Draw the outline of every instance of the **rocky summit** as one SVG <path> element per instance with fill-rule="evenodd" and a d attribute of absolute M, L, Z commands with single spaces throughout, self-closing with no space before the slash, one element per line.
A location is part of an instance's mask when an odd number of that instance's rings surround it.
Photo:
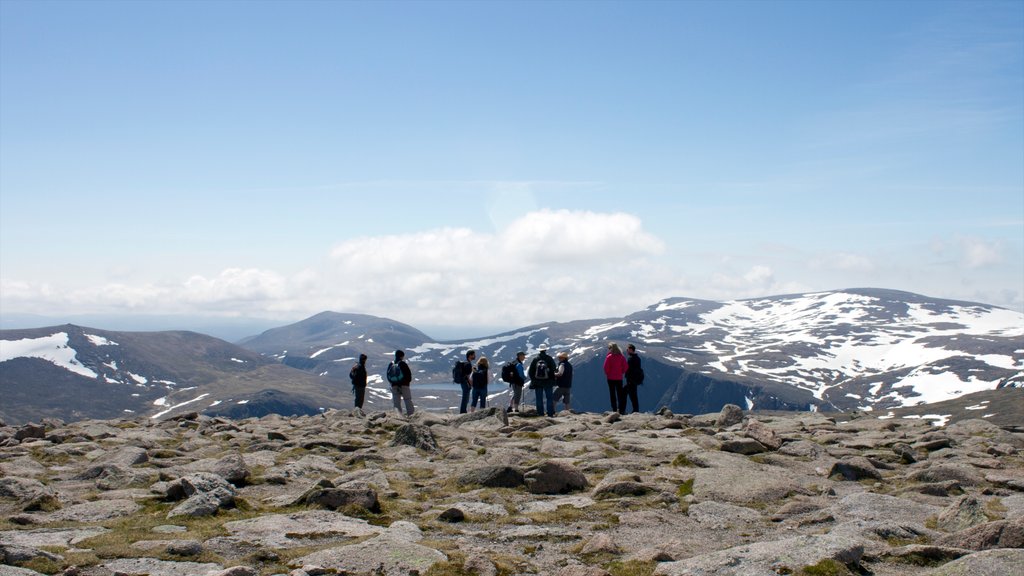
<path fill-rule="evenodd" d="M 706 415 L 565 413 L 549 418 L 490 409 L 460 416 L 424 412 L 407 419 L 390 413 L 335 410 L 312 416 L 229 419 L 191 413 L 164 419 L 55 421 L 0 428 L 0 575 L 64 574 L 69 576 L 430 575 L 682 576 L 687 575 L 1021 575 L 1024 557 L 1024 433 L 976 418 L 938 428 L 922 420 L 879 419 L 865 414 L 760 413 L 729 406 Z"/>

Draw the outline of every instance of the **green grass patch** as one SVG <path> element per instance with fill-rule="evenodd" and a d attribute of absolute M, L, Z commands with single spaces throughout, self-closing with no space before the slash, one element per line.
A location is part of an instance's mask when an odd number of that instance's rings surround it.
<path fill-rule="evenodd" d="M 676 467 L 696 467 L 696 465 L 690 460 L 686 454 L 678 454 L 674 459 L 671 464 Z"/>
<path fill-rule="evenodd" d="M 685 498 L 685 497 L 693 494 L 693 489 L 694 479 L 692 478 L 685 481 L 678 486 L 677 491 L 677 496 L 680 498 Z"/>
<path fill-rule="evenodd" d="M 625 562 L 615 561 L 608 564 L 605 568 L 612 576 L 652 576 L 657 565 L 656 561 L 645 561 L 631 560 Z"/>

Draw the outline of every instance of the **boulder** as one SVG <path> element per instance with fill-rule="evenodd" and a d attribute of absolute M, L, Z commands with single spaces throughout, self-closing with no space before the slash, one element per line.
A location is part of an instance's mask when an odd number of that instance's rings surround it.
<path fill-rule="evenodd" d="M 392 446 L 411 446 L 429 452 L 439 452 L 440 450 L 436 439 L 430 428 L 423 425 L 409 423 L 401 426 L 396 432 L 390 444 Z"/>
<path fill-rule="evenodd" d="M 478 485 L 486 487 L 494 487 L 515 488 L 525 484 L 525 477 L 523 471 L 513 466 L 495 465 L 471 469 L 458 477 L 458 483 L 462 485 Z"/>
<path fill-rule="evenodd" d="M 568 460 L 549 460 L 530 470 L 525 475 L 525 483 L 529 492 L 540 494 L 559 494 L 585 489 L 588 485 L 585 475 Z"/>
<path fill-rule="evenodd" d="M 728 404 L 724 405 L 715 421 L 715 425 L 718 427 L 723 428 L 738 424 L 743 421 L 743 410 L 738 406 L 734 404 Z"/>

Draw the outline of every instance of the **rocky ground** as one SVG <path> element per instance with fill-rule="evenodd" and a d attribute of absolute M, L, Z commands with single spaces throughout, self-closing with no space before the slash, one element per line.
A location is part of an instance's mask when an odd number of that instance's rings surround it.
<path fill-rule="evenodd" d="M 561 414 L 554 418 L 505 414 L 493 409 L 463 416 L 422 413 L 408 420 L 391 414 L 332 411 L 313 417 L 228 420 L 190 414 L 163 421 L 139 420 L 56 422 L 0 429 L 0 574 L 135 575 L 481 575 L 547 574 L 560 576 L 695 575 L 1024 575 L 1024 436 L 977 419 L 937 428 L 923 421 L 812 413 L 758 414 L 728 406 L 719 414 L 684 416 L 670 414 Z"/>

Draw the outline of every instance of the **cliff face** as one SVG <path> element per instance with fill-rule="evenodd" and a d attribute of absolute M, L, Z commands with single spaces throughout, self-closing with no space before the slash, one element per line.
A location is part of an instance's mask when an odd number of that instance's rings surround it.
<path fill-rule="evenodd" d="M 922 420 L 812 413 L 752 413 L 733 405 L 707 415 L 562 413 L 553 418 L 507 414 L 495 408 L 456 417 L 420 412 L 410 419 L 383 412 L 336 411 L 290 418 L 275 415 L 239 420 L 186 413 L 160 422 L 154 419 L 59 421 L 0 429 L 0 574 L 137 575 L 491 574 L 620 575 L 921 574 L 1010 574 L 1024 563 L 1024 435 L 977 418 L 938 428 Z"/>

